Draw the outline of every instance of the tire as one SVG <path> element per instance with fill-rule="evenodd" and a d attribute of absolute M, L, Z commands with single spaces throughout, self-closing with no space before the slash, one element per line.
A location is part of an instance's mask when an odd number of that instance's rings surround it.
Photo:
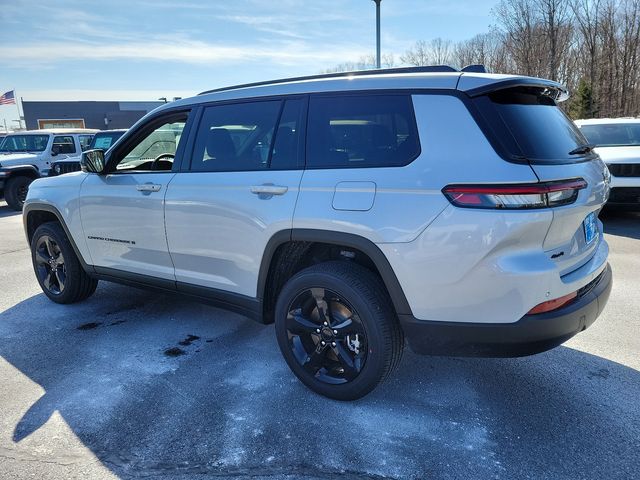
<path fill-rule="evenodd" d="M 52 301 L 62 304 L 70 304 L 84 300 L 95 292 L 98 282 L 86 273 L 76 255 L 74 250 L 61 225 L 57 222 L 48 222 L 39 226 L 34 233 L 31 243 L 32 264 L 38 281 L 44 293 Z"/>
<path fill-rule="evenodd" d="M 309 388 L 320 395 L 339 400 L 355 400 L 368 394 L 390 375 L 400 362 L 404 345 L 404 337 L 388 294 L 380 279 L 370 271 L 354 263 L 333 261 L 309 267 L 297 273 L 284 286 L 278 298 L 275 311 L 275 330 L 280 349 L 290 369 Z"/>
<path fill-rule="evenodd" d="M 28 189 L 28 187 L 33 180 L 33 178 L 18 175 L 18 176 L 9 178 L 5 186 L 4 194 L 5 196 L 5 200 L 10 208 L 17 211 L 21 211 L 23 207 Z"/>

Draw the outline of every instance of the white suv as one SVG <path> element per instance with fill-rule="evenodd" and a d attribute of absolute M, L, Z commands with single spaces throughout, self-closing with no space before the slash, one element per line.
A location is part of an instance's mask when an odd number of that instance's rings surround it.
<path fill-rule="evenodd" d="M 640 118 L 620 118 L 616 119 L 599 119 L 579 120 L 575 121 L 581 131 L 598 154 L 606 164 L 612 176 L 611 181 L 611 193 L 608 202 L 609 206 L 640 209 Z"/>
<path fill-rule="evenodd" d="M 16 132 L 9 134 L 0 141 L 0 197 L 4 196 L 9 206 L 16 210 L 21 210 L 30 184 L 35 178 L 48 175 L 52 161 L 78 155 L 89 146 L 93 135 L 99 130 L 87 129 L 47 129 Z"/>
<path fill-rule="evenodd" d="M 611 286 L 608 250 L 597 215 L 608 196 L 608 172 L 600 158 L 585 147 L 585 138 L 555 104 L 567 95 L 561 85 L 544 79 L 484 74 L 435 67 L 308 77 L 221 89 L 163 106 L 144 117 L 109 149 L 84 152 L 82 172 L 34 181 L 22 214 L 35 272 L 45 294 L 56 303 L 72 303 L 92 295 L 99 279 L 181 293 L 234 310 L 264 323 L 274 322 L 280 348 L 291 369 L 310 389 L 334 399 L 356 399 L 368 393 L 398 365 L 405 339 L 416 352 L 449 355 L 508 356 L 532 354 L 557 346 L 593 323 L 607 301 Z"/>

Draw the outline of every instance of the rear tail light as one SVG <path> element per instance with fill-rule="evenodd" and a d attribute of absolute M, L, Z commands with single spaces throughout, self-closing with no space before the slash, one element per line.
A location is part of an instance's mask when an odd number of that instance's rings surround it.
<path fill-rule="evenodd" d="M 451 185 L 444 188 L 442 192 L 452 204 L 461 207 L 491 209 L 531 209 L 553 207 L 574 203 L 580 190 L 586 188 L 587 184 L 583 179 L 568 180 L 529 184 L 483 185 Z"/>
<path fill-rule="evenodd" d="M 528 312 L 529 315 L 536 314 L 545 313 L 562 307 L 574 300 L 577 296 L 577 292 L 571 292 L 573 293 L 552 300 L 541 303 L 536 306 Z"/>

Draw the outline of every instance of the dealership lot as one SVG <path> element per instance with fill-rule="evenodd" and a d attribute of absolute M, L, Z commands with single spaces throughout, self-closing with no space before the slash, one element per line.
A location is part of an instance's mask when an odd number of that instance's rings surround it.
<path fill-rule="evenodd" d="M 277 347 L 272 326 L 262 326 L 234 314 L 183 299 L 101 282 L 95 295 L 79 305 L 61 306 L 46 300 L 33 275 L 20 217 L 0 202 L 0 458 L 1 478 L 138 477 L 156 476 L 170 478 L 209 476 L 241 478 L 554 478 L 632 478 L 640 469 L 640 215 L 632 213 L 609 214 L 604 218 L 615 284 L 606 311 L 591 328 L 555 350 L 532 357 L 516 359 L 472 359 L 419 357 L 407 351 L 397 375 L 362 401 L 339 403 L 311 393 L 291 375 Z"/>

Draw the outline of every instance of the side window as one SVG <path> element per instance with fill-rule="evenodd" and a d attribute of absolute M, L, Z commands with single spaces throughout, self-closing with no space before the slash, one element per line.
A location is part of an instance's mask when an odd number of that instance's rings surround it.
<path fill-rule="evenodd" d="M 276 101 L 264 101 L 210 106 L 205 109 L 201 119 L 195 142 L 191 164 L 191 171 L 246 171 L 267 169 L 276 125 L 283 101 Z"/>
<path fill-rule="evenodd" d="M 312 97 L 309 106 L 309 118 L 307 152 L 307 166 L 311 168 L 350 168 L 403 166 L 414 160 L 420 154 L 420 147 L 410 95 L 375 95 L 357 96 Z"/>
<path fill-rule="evenodd" d="M 151 129 L 143 130 L 143 134 L 133 143 L 129 145 L 126 151 L 117 154 L 121 157 L 115 167 L 116 172 L 124 171 L 172 171 L 173 161 L 182 137 L 182 133 L 187 121 L 187 113 L 170 116 L 170 120 L 154 124 Z"/>
<path fill-rule="evenodd" d="M 87 150 L 90 144 L 93 137 L 93 135 L 79 135 L 78 140 L 79 138 L 79 143 L 82 151 L 83 151 Z"/>
<path fill-rule="evenodd" d="M 276 132 L 269 167 L 273 169 L 295 169 L 298 165 L 298 159 L 301 146 L 302 132 L 302 127 L 304 120 L 304 106 L 305 100 L 299 98 L 297 99 L 287 99 L 284 104 Z"/>
<path fill-rule="evenodd" d="M 75 148 L 74 138 L 71 136 L 57 136 L 53 138 L 52 151 L 60 154 L 72 154 L 76 152 L 76 146 Z"/>

